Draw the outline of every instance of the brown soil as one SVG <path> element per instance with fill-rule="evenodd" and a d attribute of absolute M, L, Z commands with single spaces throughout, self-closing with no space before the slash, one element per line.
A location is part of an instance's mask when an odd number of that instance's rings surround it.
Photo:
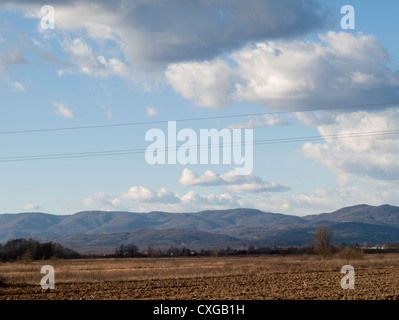
<path fill-rule="evenodd" d="M 355 289 L 342 289 L 340 283 L 342 277 L 344 276 L 336 266 L 326 265 L 320 270 L 315 270 L 307 266 L 312 261 L 305 261 L 307 267 L 281 268 L 266 271 L 262 268 L 242 269 L 241 274 L 230 274 L 224 275 L 222 272 L 207 276 L 187 276 L 168 279 L 155 274 L 147 279 L 120 281 L 121 280 L 84 282 L 58 282 L 53 290 L 43 290 L 39 284 L 13 284 L 7 283 L 0 287 L 0 300 L 40 300 L 44 299 L 55 300 L 100 300 L 173 299 L 203 299 L 210 300 L 215 299 L 232 300 L 236 299 L 261 300 L 293 299 L 297 300 L 314 299 L 318 300 L 365 299 L 371 300 L 399 299 L 399 269 L 396 265 L 372 264 L 372 262 L 361 262 L 355 269 Z M 215 265 L 224 260 L 213 259 Z M 251 260 L 247 260 L 243 266 Z M 294 262 L 290 260 L 290 265 Z"/>

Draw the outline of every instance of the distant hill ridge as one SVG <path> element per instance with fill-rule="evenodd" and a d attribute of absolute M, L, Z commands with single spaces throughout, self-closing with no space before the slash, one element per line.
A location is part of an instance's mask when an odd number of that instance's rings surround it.
<path fill-rule="evenodd" d="M 242 208 L 223 210 L 210 210 L 188 213 L 175 213 L 156 211 L 145 213 L 118 211 L 84 211 L 69 215 L 57 215 L 37 212 L 12 214 L 0 214 L 0 241 L 4 242 L 9 239 L 30 237 L 50 239 L 65 240 L 62 244 L 67 245 L 72 240 L 71 235 L 75 234 L 74 247 L 78 246 L 81 238 L 81 245 L 90 243 L 94 246 L 99 243 L 106 246 L 106 241 L 115 244 L 110 234 L 121 243 L 131 236 L 131 241 L 156 245 L 160 243 L 165 246 L 185 243 L 199 247 L 203 245 L 211 246 L 230 242 L 237 245 L 251 243 L 262 245 L 299 245 L 308 244 L 316 227 L 323 224 L 329 226 L 334 232 L 333 240 L 337 242 L 354 243 L 376 243 L 399 242 L 399 207 L 384 205 L 376 207 L 363 204 L 340 209 L 333 212 L 314 215 L 300 216 L 266 212 L 255 209 Z"/>

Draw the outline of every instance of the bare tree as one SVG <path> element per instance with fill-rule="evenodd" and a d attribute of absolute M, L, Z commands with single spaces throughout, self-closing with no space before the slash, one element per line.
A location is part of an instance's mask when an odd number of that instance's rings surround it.
<path fill-rule="evenodd" d="M 313 245 L 316 252 L 317 253 L 325 258 L 327 257 L 331 257 L 333 252 L 332 253 L 332 248 L 330 244 L 333 233 L 332 231 L 328 229 L 328 227 L 324 225 L 317 228 L 316 232 L 315 230 L 315 235 L 313 239 Z"/>
<path fill-rule="evenodd" d="M 154 247 L 151 245 L 149 245 L 147 250 L 148 252 L 148 256 L 151 257 L 159 257 L 161 256 L 161 252 L 159 248 L 155 247 Z"/>
<path fill-rule="evenodd" d="M 128 244 L 125 248 L 125 255 L 128 257 L 133 257 L 139 252 L 139 248 L 136 245 L 132 244 Z"/>
<path fill-rule="evenodd" d="M 119 245 L 121 246 L 115 248 L 115 255 L 118 257 L 123 257 L 125 252 L 125 249 L 123 244 Z"/>

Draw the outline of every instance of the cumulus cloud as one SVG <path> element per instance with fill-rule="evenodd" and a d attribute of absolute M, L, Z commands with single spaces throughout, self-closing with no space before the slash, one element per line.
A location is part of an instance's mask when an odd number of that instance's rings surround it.
<path fill-rule="evenodd" d="M 184 186 L 192 186 L 196 185 L 205 186 L 212 186 L 219 185 L 223 182 L 221 178 L 210 170 L 205 171 L 205 173 L 201 176 L 196 175 L 195 173 L 190 170 L 186 168 L 184 168 L 181 176 L 178 181 L 178 182 Z"/>
<path fill-rule="evenodd" d="M 309 191 L 296 194 L 254 194 L 251 199 L 251 205 L 261 210 L 275 212 L 280 212 L 290 214 L 299 215 L 318 214 L 324 212 L 330 212 L 345 207 L 363 203 L 376 206 L 391 203 L 397 199 L 399 195 L 399 188 L 393 184 L 369 182 L 368 188 L 364 188 L 362 183 L 356 183 L 344 186 L 330 186 L 313 189 Z"/>
<path fill-rule="evenodd" d="M 182 204 L 187 205 L 185 206 L 193 207 L 197 205 L 203 208 L 205 206 L 219 207 L 220 206 L 228 206 L 235 202 L 235 197 L 228 193 L 225 193 L 216 195 L 214 194 L 202 195 L 194 191 L 189 191 L 186 195 L 181 196 L 181 200 Z"/>
<path fill-rule="evenodd" d="M 239 194 L 246 193 L 271 192 L 285 192 L 291 188 L 285 184 L 278 184 L 274 181 L 268 182 L 264 181 L 262 178 L 252 174 L 243 176 L 241 175 L 235 175 L 233 170 L 223 174 L 216 174 L 210 170 L 205 171 L 203 175 L 199 176 L 190 170 L 186 168 L 183 171 L 181 176 L 178 181 L 182 185 L 187 187 L 192 186 L 225 186 L 228 191 Z"/>
<path fill-rule="evenodd" d="M 290 188 L 287 184 L 277 184 L 276 182 L 272 181 L 271 182 L 255 183 L 247 183 L 232 185 L 226 186 L 227 190 L 231 192 L 240 194 L 249 193 L 273 192 L 285 192 L 291 189 Z"/>
<path fill-rule="evenodd" d="M 214 109 L 231 102 L 231 97 L 235 80 L 234 72 L 226 61 L 219 60 L 212 61 L 172 64 L 167 68 L 166 75 L 167 82 L 179 93 L 185 98 L 193 101 L 196 105 L 208 107 Z"/>
<path fill-rule="evenodd" d="M 315 189 L 305 192 L 296 194 L 292 193 L 272 193 L 264 191 L 258 192 L 250 192 L 249 197 L 241 197 L 233 189 L 226 192 L 204 194 L 191 190 L 184 194 L 178 194 L 166 189 L 154 190 L 140 186 L 133 186 L 127 191 L 114 199 L 101 192 L 90 196 L 85 199 L 86 206 L 95 209 L 103 208 L 105 210 L 138 210 L 144 212 L 155 210 L 160 210 L 176 212 L 194 212 L 211 209 L 225 209 L 239 207 L 254 208 L 270 212 L 277 212 L 298 215 L 316 214 L 323 212 L 328 212 L 357 203 L 366 203 L 372 205 L 381 205 L 385 203 L 390 203 L 399 196 L 399 188 L 393 184 L 381 183 L 372 183 L 369 188 L 364 189 L 361 184 L 353 184 L 335 187 L 330 186 Z"/>
<path fill-rule="evenodd" d="M 32 203 L 28 203 L 30 204 L 26 204 L 23 208 L 23 210 L 36 211 L 41 209 L 40 205 L 39 205 Z"/>
<path fill-rule="evenodd" d="M 275 109 L 336 104 L 343 104 L 347 105 L 364 103 L 381 102 L 381 99 L 394 101 L 399 99 L 399 74 L 388 67 L 389 57 L 386 51 L 374 35 L 342 33 L 330 32 L 319 36 L 321 42 L 303 41 L 284 41 L 260 42 L 253 46 L 249 46 L 231 53 L 229 64 L 220 58 L 207 62 L 179 63 L 168 66 L 166 77 L 176 92 L 193 101 L 200 106 L 211 108 L 218 108 L 225 102 L 256 102 Z M 206 77 L 194 70 L 204 70 L 211 75 L 212 86 L 208 86 Z M 220 65 L 224 67 L 224 75 L 218 77 Z"/>
<path fill-rule="evenodd" d="M 147 106 L 146 109 L 148 118 L 149 117 L 154 117 L 158 116 L 158 110 L 156 108 Z"/>
<path fill-rule="evenodd" d="M 52 1 L 56 12 L 56 26 L 61 38 L 60 42 L 75 69 L 60 69 L 60 74 L 68 72 L 79 72 L 96 77 L 107 77 L 112 75 L 131 79 L 140 76 L 138 69 L 142 68 L 151 74 L 151 70 L 166 70 L 165 79 L 177 92 L 197 105 L 214 109 L 238 101 L 260 103 L 271 108 L 338 103 L 352 103 L 356 97 L 358 103 L 398 98 L 398 74 L 388 68 L 389 56 L 376 38 L 371 35 L 329 32 L 320 36 L 320 41 L 297 41 L 295 37 L 326 26 L 329 17 L 327 5 L 317 1 L 285 0 L 252 0 L 248 2 L 220 0 L 215 2 L 189 1 L 183 3 L 177 0 L 165 2 L 155 1 L 118 1 L 110 3 L 106 1 L 70 1 Z M 41 6 L 38 1 L 4 1 L 0 8 L 17 8 L 26 11 L 25 16 L 37 19 L 39 24 L 43 15 L 40 11 Z M 12 62 L 0 55 L 0 72 L 5 71 Z M 113 56 L 112 45 L 121 52 L 121 56 Z M 8 58 L 21 56 L 21 54 L 7 54 Z M 248 126 L 260 124 L 248 123 Z M 93 50 L 94 44 L 99 49 Z M 84 40 L 82 34 L 87 36 Z"/>
<path fill-rule="evenodd" d="M 25 92 L 25 88 L 22 83 L 18 82 L 16 82 L 14 83 L 14 87 L 17 91 L 21 92 Z"/>
<path fill-rule="evenodd" d="M 133 186 L 125 193 L 121 194 L 121 199 L 126 200 L 134 200 L 140 202 L 161 202 L 166 204 L 171 203 L 175 203 L 179 201 L 178 197 L 172 192 L 164 188 L 163 188 L 156 192 L 150 189 L 140 186 Z"/>
<path fill-rule="evenodd" d="M 73 118 L 75 117 L 75 113 L 72 110 L 65 106 L 65 104 L 61 103 L 55 101 L 54 103 L 53 101 L 53 106 L 56 110 L 51 113 L 66 118 Z"/>
<path fill-rule="evenodd" d="M 120 0 L 111 2 L 105 1 L 55 1 L 51 4 L 55 9 L 57 30 L 72 32 L 85 31 L 90 38 L 100 41 L 112 40 L 122 48 L 126 57 L 134 67 L 141 66 L 165 66 L 170 63 L 183 61 L 211 59 L 226 52 L 239 48 L 251 41 L 298 36 L 319 28 L 325 25 L 328 11 L 315 0 L 251 0 L 244 2 L 238 0 L 200 1 L 182 1 L 177 0 L 165 1 L 128 1 Z M 25 17 L 41 19 L 43 15 L 40 11 L 42 3 L 38 1 L 4 1 L 3 7 L 16 7 L 26 11 Z"/>
<path fill-rule="evenodd" d="M 83 201 L 83 205 L 87 208 L 98 210 L 110 211 L 115 210 L 126 210 L 126 207 L 124 206 L 119 198 L 112 198 L 108 196 L 105 192 L 98 192 L 93 194 L 86 197 Z"/>
<path fill-rule="evenodd" d="M 67 39 L 62 44 L 63 48 L 69 55 L 72 64 L 76 66 L 78 70 L 72 71 L 68 69 L 58 71 L 59 75 L 69 72 L 80 72 L 92 77 L 106 77 L 114 75 L 122 77 L 126 77 L 128 74 L 128 67 L 120 60 L 114 57 L 107 59 L 101 55 L 96 55 L 86 41 L 80 38 L 76 38 L 72 40 Z"/>
<path fill-rule="evenodd" d="M 185 194 L 179 194 L 165 188 L 156 191 L 142 186 L 132 186 L 128 191 L 113 198 L 109 196 L 104 192 L 98 192 L 88 196 L 84 199 L 83 204 L 86 208 L 106 210 L 138 210 L 143 211 L 160 210 L 180 212 L 185 211 L 195 211 L 209 209 L 226 208 L 239 206 L 239 198 L 227 192 L 220 194 L 201 194 L 194 191 L 190 191 Z"/>
<path fill-rule="evenodd" d="M 325 138 L 324 143 L 305 143 L 301 149 L 302 153 L 308 158 L 321 163 L 328 168 L 333 170 L 337 175 L 338 182 L 345 184 L 354 179 L 372 179 L 375 181 L 395 181 L 399 180 L 399 161 L 397 156 L 399 152 L 399 142 L 397 138 L 397 134 L 399 117 L 399 111 L 395 107 L 390 109 L 379 111 L 361 111 L 337 115 L 334 122 L 317 126 L 321 136 Z M 342 136 L 338 139 L 329 139 L 328 136 Z M 357 137 L 352 136 L 357 133 Z"/>
<path fill-rule="evenodd" d="M 373 205 L 388 203 L 399 196 L 399 188 L 391 188 L 387 189 L 387 185 L 381 184 L 374 184 L 366 190 L 359 185 L 354 184 L 345 186 L 318 188 L 305 193 L 293 194 L 271 193 L 266 191 L 250 192 L 250 197 L 241 197 L 233 189 L 226 192 L 204 194 L 191 190 L 184 194 L 179 194 L 163 188 L 157 191 L 140 186 L 134 186 L 119 196 L 112 198 L 101 192 L 89 196 L 84 200 L 86 208 L 109 210 L 126 210 L 148 212 L 154 210 L 160 210 L 176 212 L 194 212 L 211 209 L 225 209 L 239 207 L 254 208 L 270 212 L 277 212 L 298 215 L 314 214 L 324 212 L 328 212 L 357 203 L 367 203 Z M 253 186 L 243 184 L 244 188 L 252 188 Z"/>

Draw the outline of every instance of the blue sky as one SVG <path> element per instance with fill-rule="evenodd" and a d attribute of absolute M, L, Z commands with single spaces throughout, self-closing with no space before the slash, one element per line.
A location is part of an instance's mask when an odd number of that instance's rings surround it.
<path fill-rule="evenodd" d="M 0 6 L 0 130 L 1 213 L 39 211 L 60 214 L 68 214 L 85 210 L 171 211 L 175 212 L 244 207 L 300 215 L 324 212 L 359 203 L 398 205 L 399 143 L 397 134 L 384 134 L 389 130 L 398 130 L 399 75 L 397 71 L 399 63 L 398 23 L 395 16 L 399 8 L 397 1 L 328 1 L 188 1 L 183 4 L 178 1 L 116 1 L 111 4 L 105 1 L 54 1 L 49 4 L 54 8 L 55 30 L 41 28 L 43 2 L 37 1 L 1 1 Z M 295 142 L 254 145 L 253 172 L 246 176 L 234 176 L 234 165 L 183 164 L 148 165 L 144 153 L 83 157 L 82 153 L 146 148 L 151 144 L 145 141 L 145 133 L 151 129 L 167 130 L 166 120 L 195 119 L 177 122 L 177 129 L 190 128 L 199 134 L 201 129 L 246 128 L 253 129 L 254 141 L 318 136 L 318 140 L 301 139 Z M 341 8 L 351 4 L 355 10 L 355 30 L 341 29 Z M 32 155 L 67 155 L 57 159 L 32 159 Z M 364 136 L 328 139 L 332 136 L 360 134 Z M 135 125 L 121 126 L 127 123 L 140 123 Z M 345 106 L 357 107 L 333 109 Z"/>

